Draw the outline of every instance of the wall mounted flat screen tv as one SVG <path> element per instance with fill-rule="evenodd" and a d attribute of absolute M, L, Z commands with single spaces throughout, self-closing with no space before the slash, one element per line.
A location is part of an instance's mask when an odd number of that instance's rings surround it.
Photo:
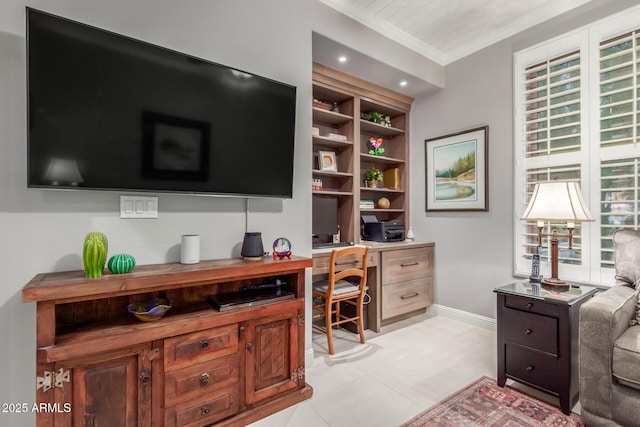
<path fill-rule="evenodd" d="M 75 189 L 166 192 L 292 198 L 295 127 L 296 87 L 32 9 L 27 8 L 28 138 L 28 187 Z"/>

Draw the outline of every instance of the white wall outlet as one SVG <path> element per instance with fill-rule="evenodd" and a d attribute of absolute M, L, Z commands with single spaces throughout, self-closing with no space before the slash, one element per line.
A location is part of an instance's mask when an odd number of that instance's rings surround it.
<path fill-rule="evenodd" d="M 158 197 L 131 196 L 120 196 L 120 218 L 158 218 Z"/>

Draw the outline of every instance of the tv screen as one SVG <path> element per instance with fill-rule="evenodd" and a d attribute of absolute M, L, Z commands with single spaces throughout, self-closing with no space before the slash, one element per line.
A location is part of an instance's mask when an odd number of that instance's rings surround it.
<path fill-rule="evenodd" d="M 28 130 L 28 187 L 193 193 L 292 198 L 295 124 L 296 87 L 32 9 L 27 8 Z"/>
<path fill-rule="evenodd" d="M 317 237 L 335 234 L 338 232 L 338 199 L 335 197 L 328 197 L 314 196 L 312 202 L 312 234 Z"/>

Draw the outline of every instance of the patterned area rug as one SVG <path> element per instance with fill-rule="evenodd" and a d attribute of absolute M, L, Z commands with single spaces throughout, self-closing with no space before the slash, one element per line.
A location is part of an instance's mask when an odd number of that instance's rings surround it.
<path fill-rule="evenodd" d="M 549 426 L 584 427 L 578 414 L 573 413 L 569 416 L 564 415 L 560 409 L 523 393 L 508 386 L 503 388 L 498 386 L 495 380 L 487 377 L 483 377 L 406 423 L 402 427 L 440 427 L 485 426 L 516 427 L 527 426 Z"/>

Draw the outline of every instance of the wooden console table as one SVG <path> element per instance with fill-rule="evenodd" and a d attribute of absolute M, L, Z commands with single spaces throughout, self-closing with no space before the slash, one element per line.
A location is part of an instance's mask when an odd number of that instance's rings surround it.
<path fill-rule="evenodd" d="M 305 268 L 312 266 L 311 259 L 292 256 L 292 260 L 275 261 L 267 258 L 259 261 L 232 259 L 205 261 L 193 265 L 169 264 L 138 266 L 132 273 L 120 275 L 108 274 L 96 279 L 85 279 L 83 271 L 38 274 L 22 289 L 23 302 L 37 302 L 37 382 L 36 403 L 49 403 L 61 411 L 37 413 L 37 426 L 106 425 L 133 426 L 202 426 L 207 425 L 242 426 L 311 397 L 312 389 L 304 381 L 304 308 Z M 215 294 L 238 291 L 244 286 L 260 284 L 283 279 L 295 293 L 295 298 L 220 313 L 207 303 L 207 297 Z M 161 295 L 171 301 L 172 307 L 162 319 L 148 323 L 140 322 L 127 313 L 127 303 L 149 299 Z"/>
<path fill-rule="evenodd" d="M 360 243 L 369 247 L 368 272 L 368 284 L 371 301 L 368 306 L 368 328 L 376 332 L 380 332 L 380 327 L 424 312 L 434 301 L 434 243 L 407 242 L 383 243 L 364 241 Z M 329 270 L 329 258 L 332 248 L 313 249 L 313 275 L 317 276 L 327 274 Z"/>

